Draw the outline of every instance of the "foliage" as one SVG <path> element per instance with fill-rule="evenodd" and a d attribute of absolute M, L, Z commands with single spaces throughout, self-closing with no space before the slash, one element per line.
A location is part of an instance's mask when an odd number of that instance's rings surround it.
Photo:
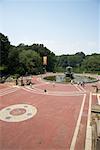
<path fill-rule="evenodd" d="M 8 61 L 7 60 L 10 46 L 10 42 L 8 41 L 8 37 L 3 35 L 4 34 L 0 33 L 0 56 L 1 60 L 0 64 L 5 65 L 7 65 Z"/>
<path fill-rule="evenodd" d="M 24 69 L 24 73 L 27 72 L 30 74 L 38 74 L 40 72 L 40 68 L 42 65 L 42 61 L 40 56 L 37 52 L 30 50 L 25 51 L 27 50 L 23 50 L 19 55 L 19 61 L 21 65 L 21 67 L 22 65 Z"/>
<path fill-rule="evenodd" d="M 35 51 L 40 54 L 41 58 L 43 58 L 43 56 L 47 56 L 47 65 L 46 69 L 48 72 L 52 72 L 54 69 L 56 61 L 56 57 L 54 53 L 49 50 L 45 47 L 44 46 L 43 44 L 34 44 L 29 47 L 34 51 Z"/>
<path fill-rule="evenodd" d="M 78 73 L 85 72 L 89 72 L 96 73 L 100 74 L 100 54 L 85 55 L 83 52 L 79 52 L 75 54 L 71 55 L 67 55 L 55 56 L 55 54 L 45 47 L 44 46 L 43 44 L 38 44 L 26 45 L 22 43 L 17 46 L 10 45 L 10 43 L 8 37 L 1 33 L 0 34 L 0 61 L 0 76 L 6 75 L 4 76 L 11 75 L 15 75 L 15 77 L 20 76 L 18 75 L 38 74 L 43 73 L 46 70 L 44 69 L 45 67 L 47 72 L 62 72 L 66 71 L 66 67 L 70 66 L 73 67 L 73 71 Z M 43 56 L 47 56 L 47 66 L 44 66 L 42 62 L 43 62 Z"/>
<path fill-rule="evenodd" d="M 8 69 L 10 74 L 14 74 L 19 73 L 18 70 L 19 67 L 20 69 L 19 58 L 19 52 L 20 54 L 19 48 L 18 50 L 15 46 L 11 46 L 8 56 L 8 61 L 9 61 L 8 65 Z"/>
<path fill-rule="evenodd" d="M 1 33 L 0 34 L 0 76 L 4 76 L 2 75 L 7 74 L 8 68 L 8 55 L 10 47 L 10 43 L 8 39 L 8 37 Z"/>
<path fill-rule="evenodd" d="M 99 74 L 100 70 L 100 55 L 98 54 L 92 54 L 91 56 L 87 56 L 85 60 L 83 61 L 82 66 L 84 70 L 84 71 L 91 72 L 98 72 Z"/>

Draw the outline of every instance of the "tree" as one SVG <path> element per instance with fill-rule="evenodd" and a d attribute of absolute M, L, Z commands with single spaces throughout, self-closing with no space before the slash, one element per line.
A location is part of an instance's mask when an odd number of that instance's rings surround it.
<path fill-rule="evenodd" d="M 48 55 L 48 59 L 47 70 L 48 72 L 52 72 L 56 70 L 53 69 L 55 68 L 56 60 L 55 54 L 52 52 Z"/>
<path fill-rule="evenodd" d="M 1 65 L 7 65 L 8 61 L 8 56 L 10 45 L 10 43 L 7 36 L 6 36 L 1 33 L 0 34 L 0 53 L 1 57 L 0 55 L 1 61 Z"/>
<path fill-rule="evenodd" d="M 63 55 L 55 57 L 57 58 L 56 68 L 57 67 L 61 67 L 65 69 L 68 65 L 68 60 L 67 55 Z"/>
<path fill-rule="evenodd" d="M 7 36 L 3 35 L 5 34 L 0 33 L 0 74 L 2 75 L 3 74 L 7 74 L 8 68 L 8 55 L 10 47 L 10 43 Z"/>
<path fill-rule="evenodd" d="M 24 70 L 23 69 L 23 73 L 24 75 L 27 71 L 28 74 L 38 74 L 41 70 L 42 62 L 41 58 L 37 52 L 30 50 L 24 50 L 20 52 L 19 57 L 19 62 L 21 66 L 22 66 Z"/>
<path fill-rule="evenodd" d="M 82 52 L 78 52 L 74 55 L 76 55 L 80 56 L 82 60 L 85 59 L 85 54 Z"/>
<path fill-rule="evenodd" d="M 9 60 L 8 66 L 8 70 L 10 74 L 14 74 L 19 73 L 18 70 L 20 68 L 19 57 L 20 49 L 19 49 L 16 47 L 15 46 L 11 46 L 8 56 L 8 62 Z M 23 68 L 22 67 L 22 69 L 23 69 Z"/>
<path fill-rule="evenodd" d="M 87 56 L 85 60 L 83 61 L 82 66 L 84 70 L 84 71 L 93 72 L 100 72 L 100 54 L 92 54 L 94 55 Z"/>
<path fill-rule="evenodd" d="M 57 71 L 65 71 L 65 68 L 70 65 L 72 68 L 73 66 L 74 71 L 81 72 L 81 71 L 96 72 L 100 73 L 100 54 L 95 54 L 84 56 L 86 55 L 82 52 L 79 52 L 73 55 L 65 55 L 57 56 L 42 44 L 34 44 L 29 46 L 22 43 L 17 46 L 14 46 L 10 45 L 10 43 L 8 39 L 8 37 L 1 33 L 0 34 L 0 56 L 1 60 L 0 65 L 0 71 L 4 74 L 18 74 L 22 75 L 26 74 L 26 71 L 29 74 L 38 74 L 43 72 L 43 67 L 44 67 L 42 62 L 43 56 L 47 56 L 47 65 L 46 70 L 50 72 Z"/>
<path fill-rule="evenodd" d="M 48 71 L 54 71 L 56 60 L 55 54 L 45 47 L 44 46 L 43 44 L 32 44 L 34 45 L 30 46 L 31 49 L 36 52 L 40 54 L 41 58 L 43 58 L 43 56 L 47 56 L 47 61 L 48 61 L 46 69 Z"/>

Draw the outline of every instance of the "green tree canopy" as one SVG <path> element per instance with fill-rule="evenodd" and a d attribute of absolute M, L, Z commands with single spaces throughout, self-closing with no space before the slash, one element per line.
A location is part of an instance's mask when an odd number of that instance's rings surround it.
<path fill-rule="evenodd" d="M 100 54 L 85 55 L 83 52 L 77 52 L 76 54 L 70 55 L 66 55 L 57 56 L 42 44 L 38 44 L 26 45 L 22 43 L 17 46 L 14 46 L 10 45 L 10 43 L 8 39 L 8 37 L 1 33 L 0 34 L 0 56 L 1 60 L 0 65 L 0 71 L 6 74 L 18 74 L 23 75 L 27 73 L 30 74 L 38 74 L 43 72 L 44 68 L 43 61 L 43 56 L 47 56 L 47 64 L 46 69 L 48 72 L 59 71 L 65 71 L 65 69 L 68 65 L 69 66 L 73 67 L 74 71 L 79 72 L 83 71 L 88 72 L 100 72 Z"/>
<path fill-rule="evenodd" d="M 83 67 L 85 71 L 92 72 L 98 72 L 96 71 L 100 72 L 100 55 L 98 54 L 92 54 L 94 55 L 87 56 L 86 59 L 85 58 L 82 64 L 82 68 Z"/>
<path fill-rule="evenodd" d="M 30 50 L 26 50 L 28 51 L 24 50 L 20 52 L 19 57 L 19 62 L 22 67 L 23 65 L 24 71 L 23 73 L 25 74 L 26 72 L 30 74 L 37 74 L 41 71 L 42 61 L 42 60 L 40 56 L 37 52 Z"/>
<path fill-rule="evenodd" d="M 1 33 L 0 34 L 0 48 L 1 60 L 1 64 L 7 65 L 6 64 L 9 62 L 7 60 L 10 46 L 10 43 L 7 36 L 6 36 Z"/>
<path fill-rule="evenodd" d="M 8 37 L 1 33 L 0 34 L 0 72 L 3 73 L 7 72 L 8 62 L 8 55 L 10 47 L 10 43 L 8 39 Z"/>

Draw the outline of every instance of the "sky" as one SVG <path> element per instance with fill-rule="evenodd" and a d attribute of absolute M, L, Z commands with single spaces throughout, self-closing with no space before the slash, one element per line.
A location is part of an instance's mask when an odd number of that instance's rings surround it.
<path fill-rule="evenodd" d="M 44 44 L 46 47 L 57 55 L 66 54 L 74 54 L 81 51 L 85 53 L 85 54 L 100 53 L 100 0 L 0 0 L 0 32 L 7 36 L 12 45 L 16 45 L 16 46 L 22 43 L 29 45 L 34 44 L 32 43 Z"/>

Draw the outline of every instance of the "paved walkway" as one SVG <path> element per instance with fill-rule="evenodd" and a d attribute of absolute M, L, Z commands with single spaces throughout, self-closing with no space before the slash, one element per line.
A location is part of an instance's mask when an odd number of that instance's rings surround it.
<path fill-rule="evenodd" d="M 32 87 L 28 86 L 24 87 L 10 86 L 4 86 L 0 85 L 0 110 L 6 110 L 5 115 L 6 120 L 4 121 L 0 115 L 0 149 L 3 150 L 75 150 L 84 150 L 85 148 L 87 129 L 89 125 L 89 115 L 90 109 L 92 104 L 98 103 L 100 99 L 99 95 L 94 93 L 92 85 L 87 84 L 84 88 L 80 86 L 68 84 L 53 84 L 49 82 L 45 82 L 41 80 L 40 76 L 33 76 L 33 82 L 35 83 Z M 33 112 L 30 107 L 31 112 L 27 113 L 28 106 L 34 107 L 36 111 L 35 115 L 31 116 Z M 24 116 L 25 114 L 31 117 L 27 117 L 26 120 L 21 120 L 19 118 Z M 14 118 L 19 119 L 19 121 L 14 121 Z M 48 91 L 44 92 L 45 88 Z M 12 109 L 12 104 L 14 106 Z M 20 105 L 17 104 L 22 104 Z"/>

